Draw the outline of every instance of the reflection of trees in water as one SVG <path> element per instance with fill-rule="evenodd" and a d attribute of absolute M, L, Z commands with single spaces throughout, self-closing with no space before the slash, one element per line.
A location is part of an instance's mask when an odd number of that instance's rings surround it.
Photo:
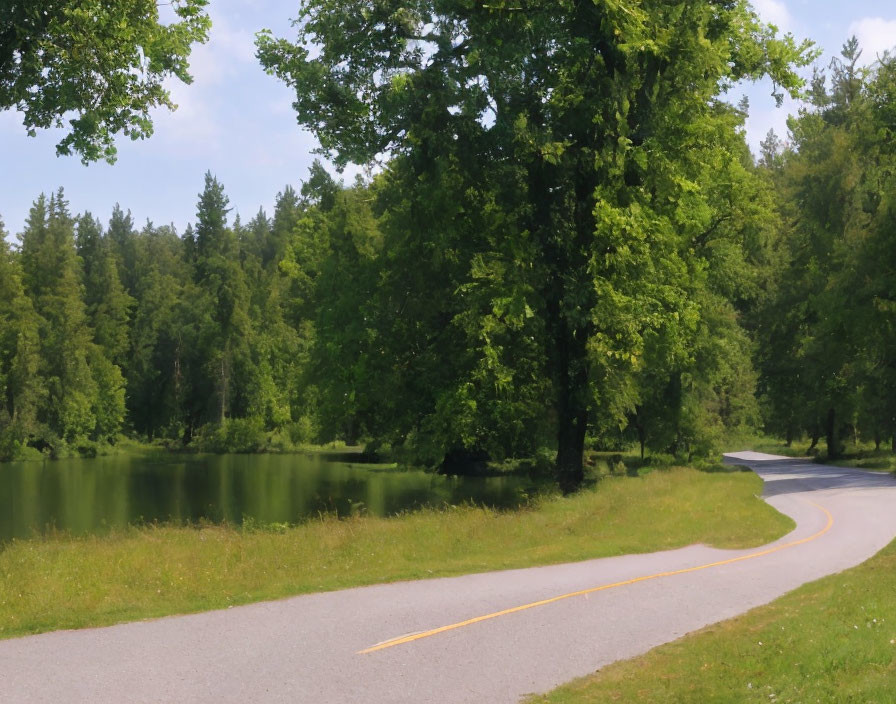
<path fill-rule="evenodd" d="M 254 455 L 182 456 L 129 456 L 7 464 L 0 474 L 0 540 L 27 536 L 50 527 L 74 533 L 101 532 L 107 528 L 152 521 L 194 522 L 201 520 L 241 522 L 246 516 L 259 523 L 297 522 L 326 512 L 346 516 L 358 513 L 385 516 L 419 508 L 476 503 L 501 508 L 518 506 L 526 492 L 525 481 L 518 477 L 452 477 L 416 471 L 375 471 L 364 466 L 324 461 L 319 457 L 298 455 Z"/>

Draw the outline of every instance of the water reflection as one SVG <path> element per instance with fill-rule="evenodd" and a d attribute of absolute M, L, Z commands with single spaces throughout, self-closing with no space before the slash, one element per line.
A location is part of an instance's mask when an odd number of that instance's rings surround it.
<path fill-rule="evenodd" d="M 316 456 L 292 455 L 253 455 L 187 456 L 159 454 L 151 455 L 0 464 L 0 541 L 54 528 L 78 534 L 100 532 L 108 527 L 155 521 L 193 522 L 201 519 L 241 523 L 246 517 L 261 523 L 292 523 L 327 512 L 345 516 L 359 511 L 382 516 L 425 506 L 474 502 L 502 508 L 520 505 L 530 487 L 526 480 L 515 476 L 462 478 L 328 461 Z"/>

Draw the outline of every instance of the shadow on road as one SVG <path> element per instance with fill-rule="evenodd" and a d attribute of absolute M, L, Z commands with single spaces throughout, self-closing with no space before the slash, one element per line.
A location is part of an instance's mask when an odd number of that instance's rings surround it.
<path fill-rule="evenodd" d="M 744 460 L 725 457 L 726 464 L 738 464 L 748 466 L 765 480 L 763 496 L 768 497 L 786 494 L 839 489 L 896 488 L 896 477 L 888 473 L 876 473 L 853 469 L 818 464 L 802 459 Z"/>

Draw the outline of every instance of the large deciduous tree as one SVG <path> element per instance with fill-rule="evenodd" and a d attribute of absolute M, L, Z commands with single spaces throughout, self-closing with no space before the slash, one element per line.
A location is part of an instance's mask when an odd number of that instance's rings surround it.
<path fill-rule="evenodd" d="M 464 295 L 480 306 L 487 295 L 478 353 L 488 366 L 499 367 L 514 350 L 512 336 L 496 351 L 489 327 L 517 331 L 520 342 L 536 336 L 540 351 L 528 353 L 548 380 L 557 441 L 557 478 L 565 490 L 581 483 L 584 435 L 595 408 L 608 404 L 618 371 L 638 365 L 645 333 L 681 308 L 692 240 L 712 226 L 713 211 L 700 184 L 701 156 L 718 148 L 716 96 L 737 80 L 770 74 L 779 86 L 793 92 L 802 84 L 791 68 L 810 59 L 811 49 L 762 25 L 745 0 L 497 0 L 488 4 L 475 0 L 366 0 L 305 0 L 300 7 L 298 43 L 261 33 L 258 45 L 262 65 L 295 87 L 298 121 L 312 130 L 339 165 L 386 159 L 399 187 L 437 190 L 442 179 L 457 197 L 444 219 L 434 219 L 427 203 L 411 199 L 407 219 L 425 226 L 410 235 L 424 242 L 458 244 L 447 253 L 456 272 L 442 278 L 451 288 L 431 292 L 451 323 L 462 315 Z M 488 232 L 475 231 L 482 218 L 460 206 L 478 202 L 489 207 Z M 469 384 L 473 394 L 487 376 Z"/>

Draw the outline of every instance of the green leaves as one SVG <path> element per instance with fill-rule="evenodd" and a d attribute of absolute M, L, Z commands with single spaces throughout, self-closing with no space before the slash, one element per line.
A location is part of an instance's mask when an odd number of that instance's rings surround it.
<path fill-rule="evenodd" d="M 68 132 L 57 145 L 58 155 L 79 154 L 84 162 L 99 160 L 115 161 L 114 136 L 120 133 L 136 140 L 152 135 L 151 109 L 162 106 L 174 109 L 163 81 L 173 76 L 189 84 L 188 59 L 193 43 L 206 41 L 211 23 L 205 11 L 208 0 L 174 0 L 171 4 L 178 21 L 162 22 L 156 0 L 41 0 L 35 1 L 11 0 L 0 7 L 0 108 L 21 111 L 24 126 L 31 137 L 40 129 L 67 126 Z"/>
<path fill-rule="evenodd" d="M 497 398 L 543 395 L 545 384 L 558 431 L 559 476 L 567 488 L 580 480 L 583 427 L 598 401 L 631 393 L 621 377 L 643 367 L 646 339 L 674 329 L 680 351 L 665 353 L 679 374 L 693 357 L 701 309 L 696 302 L 706 281 L 703 248 L 709 238 L 724 239 L 730 231 L 715 232 L 733 216 L 714 188 L 719 167 L 740 158 L 735 121 L 714 102 L 718 92 L 737 80 L 768 74 L 793 92 L 802 84 L 792 67 L 808 62 L 811 48 L 762 26 L 746 2 L 535 2 L 525 3 L 417 2 L 405 13 L 397 2 L 348 3 L 341 0 L 306 0 L 302 6 L 303 30 L 296 45 L 261 34 L 258 53 L 262 63 L 296 89 L 298 116 L 340 164 L 391 157 L 385 224 L 408 230 L 386 240 L 385 272 L 398 279 L 397 263 L 426 268 L 437 302 L 407 326 L 424 329 L 423 339 L 444 339 L 429 325 L 448 325 L 450 345 L 426 354 L 443 359 L 435 405 L 419 404 L 418 416 L 402 423 L 453 433 L 449 426 L 424 422 L 449 399 L 476 398 L 476 406 L 449 405 L 483 421 L 478 444 L 499 421 L 485 389 L 497 389 Z M 488 209 L 457 208 L 473 192 Z M 446 193 L 454 196 L 437 215 L 427 217 Z M 459 431 L 454 441 L 469 447 L 474 435 Z M 527 412 L 536 426 L 538 412 Z"/>

